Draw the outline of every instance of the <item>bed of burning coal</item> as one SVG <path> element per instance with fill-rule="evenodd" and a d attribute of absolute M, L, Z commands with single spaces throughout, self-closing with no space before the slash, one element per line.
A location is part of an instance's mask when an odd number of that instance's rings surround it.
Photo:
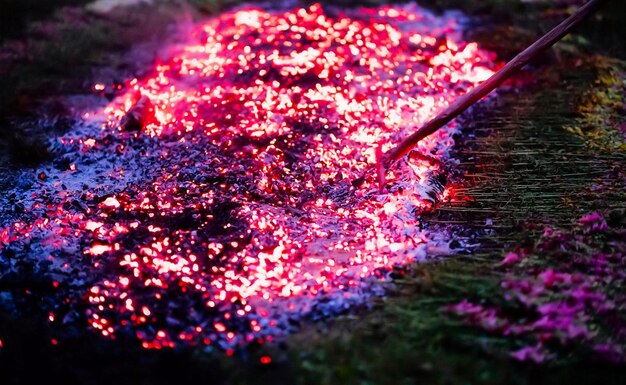
<path fill-rule="evenodd" d="M 419 216 L 452 193 L 444 181 L 455 161 L 449 157 L 457 127 L 451 125 L 419 143 L 415 150 L 388 174 L 388 183 L 381 192 L 371 171 L 376 159 L 426 119 L 495 71 L 494 55 L 462 39 L 463 16 L 457 13 L 434 15 L 414 5 L 343 11 L 315 5 L 287 10 L 239 9 L 198 24 L 183 44 L 167 47 L 166 59 L 156 63 L 148 75 L 117 84 L 94 84 L 93 92 L 110 98 L 102 107 L 79 111 L 76 126 L 50 144 L 57 160 L 15 178 L 30 183 L 16 184 L 5 199 L 7 207 L 0 228 L 0 260 L 1 304 L 6 311 L 25 312 L 34 304 L 47 316 L 52 329 L 89 329 L 108 338 L 131 337 L 147 349 L 191 346 L 232 351 L 252 343 L 264 343 L 294 330 L 299 320 L 332 316 L 383 292 L 379 283 L 393 268 L 449 250 L 449 233 L 424 230 Z"/>

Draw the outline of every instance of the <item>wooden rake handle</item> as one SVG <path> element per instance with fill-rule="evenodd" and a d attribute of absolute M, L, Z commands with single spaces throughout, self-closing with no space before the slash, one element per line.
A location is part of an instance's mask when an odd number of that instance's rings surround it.
<path fill-rule="evenodd" d="M 419 141 L 432 134 L 452 120 L 488 94 L 528 63 L 560 40 L 579 24 L 596 11 L 608 0 L 590 0 L 572 15 L 519 54 L 488 79 L 461 97 L 432 119 L 425 124 L 395 147 L 381 156 L 377 162 L 378 181 L 380 189 L 384 187 L 386 180 L 386 173 L 393 163 L 409 152 Z"/>

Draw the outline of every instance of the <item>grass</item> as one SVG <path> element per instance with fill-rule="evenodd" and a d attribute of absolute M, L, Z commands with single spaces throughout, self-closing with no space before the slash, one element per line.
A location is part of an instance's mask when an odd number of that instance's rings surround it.
<path fill-rule="evenodd" d="M 567 127 L 568 131 L 585 139 L 586 143 L 593 149 L 599 147 L 608 152 L 626 152 L 626 84 L 624 80 L 626 76 L 626 62 L 614 59 L 612 60 L 601 56 L 597 56 L 593 58 L 597 74 L 594 87 L 590 89 L 581 97 L 581 101 L 577 108 L 580 115 L 573 126 Z"/>
<path fill-rule="evenodd" d="M 120 75 L 135 76 L 146 64 L 146 57 L 153 60 L 159 47 L 155 46 L 168 38 L 171 31 L 169 27 L 191 10 L 171 2 L 162 2 L 146 11 L 139 6 L 119 9 L 106 16 L 99 16 L 78 8 L 61 8 L 46 19 L 32 22 L 27 26 L 19 39 L 0 41 L 0 161 L 15 167 L 29 167 L 52 158 L 46 149 L 48 141 L 63 131 L 63 125 L 57 125 L 71 117 L 61 98 L 66 95 L 88 95 L 94 91 L 90 88 L 101 76 L 110 77 L 111 70 Z M 147 46 L 148 53 L 141 56 L 129 54 L 130 50 L 142 44 Z M 59 6 L 66 3 L 58 2 Z"/>
<path fill-rule="evenodd" d="M 334 323 L 330 333 L 322 338 L 324 342 L 310 344 L 316 339 L 306 335 L 296 337 L 307 353 L 299 356 L 303 384 L 410 384 L 421 382 L 432 384 L 547 384 L 558 379 L 558 383 L 588 383 L 592 379 L 606 384 L 621 383 L 625 374 L 623 368 L 580 360 L 564 361 L 542 366 L 514 362 L 506 352 L 520 348 L 524 341 L 498 337 L 466 325 L 440 311 L 443 306 L 465 298 L 481 301 L 499 299 L 493 294 L 498 292 L 498 276 L 492 272 L 493 264 L 453 260 L 417 268 L 412 274 L 429 275 L 428 283 L 411 281 L 411 289 L 420 290 L 420 294 L 381 303 L 379 310 L 360 319 L 345 319 Z"/>
<path fill-rule="evenodd" d="M 49 19 L 32 23 L 19 41 L 13 40 L 5 42 L 2 47 L 3 57 L 0 68 L 0 113 L 9 116 L 18 116 L 30 113 L 48 98 L 58 95 L 89 92 L 91 88 L 84 86 L 97 68 L 126 65 L 132 67 L 132 63 L 123 63 L 123 55 L 136 45 L 153 39 L 164 38 L 168 32 L 167 26 L 176 20 L 176 13 L 168 6 L 156 7 L 149 12 L 141 13 L 138 8 L 115 11 L 110 16 L 98 16 L 79 9 L 61 9 Z"/>
<path fill-rule="evenodd" d="M 0 41 L 9 38 L 17 37 L 22 33 L 27 25 L 35 21 L 47 18 L 57 9 L 67 6 L 76 6 L 86 4 L 90 0 L 0 0 Z"/>

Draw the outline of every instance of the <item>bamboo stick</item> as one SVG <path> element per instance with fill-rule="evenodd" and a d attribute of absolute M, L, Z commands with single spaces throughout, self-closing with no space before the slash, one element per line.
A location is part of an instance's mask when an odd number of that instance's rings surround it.
<path fill-rule="evenodd" d="M 384 154 L 378 159 L 377 166 L 379 187 L 382 189 L 386 181 L 386 172 L 392 164 L 411 150 L 419 141 L 432 134 L 452 120 L 495 89 L 529 62 L 538 56 L 560 40 L 578 25 L 602 6 L 608 0 L 590 0 L 572 15 L 519 54 L 488 79 L 460 98 L 404 140 L 394 148 Z"/>

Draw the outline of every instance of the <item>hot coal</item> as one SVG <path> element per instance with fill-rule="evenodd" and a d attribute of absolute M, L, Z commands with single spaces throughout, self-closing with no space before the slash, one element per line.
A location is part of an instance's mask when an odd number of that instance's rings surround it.
<path fill-rule="evenodd" d="M 383 292 L 376 282 L 387 278 L 394 268 L 427 257 L 435 249 L 445 249 L 446 238 L 421 230 L 419 214 L 431 209 L 451 192 L 445 183 L 455 126 L 451 125 L 423 141 L 389 176 L 387 190 L 381 194 L 370 171 L 380 150 L 388 150 L 419 124 L 494 72 L 493 56 L 461 38 L 460 14 L 433 15 L 416 6 L 344 11 L 313 6 L 286 11 L 238 10 L 198 25 L 185 44 L 169 48 L 168 59 L 156 64 L 149 76 L 129 80 L 101 111 L 82 111 L 81 122 L 52 145 L 60 159 L 35 171 L 31 188 L 15 188 L 25 214 L 11 218 L 0 231 L 1 281 L 23 273 L 55 288 L 39 292 L 52 325 L 74 325 L 86 319 L 92 329 L 109 338 L 132 337 L 147 348 L 186 346 L 231 349 L 265 341 L 297 329 L 302 319 L 330 317 Z M 96 84 L 94 91 L 110 90 L 110 85 Z M 19 282 L 11 286 L 23 288 L 35 283 Z"/>

